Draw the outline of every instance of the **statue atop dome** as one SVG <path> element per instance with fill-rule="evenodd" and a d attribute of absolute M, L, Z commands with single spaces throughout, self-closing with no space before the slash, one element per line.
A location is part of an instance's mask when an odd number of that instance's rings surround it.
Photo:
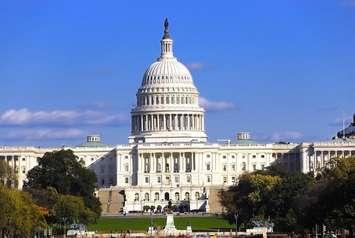
<path fill-rule="evenodd" d="M 169 23 L 167 18 L 165 18 L 164 23 L 164 32 L 163 39 L 170 39 L 169 30 Z"/>

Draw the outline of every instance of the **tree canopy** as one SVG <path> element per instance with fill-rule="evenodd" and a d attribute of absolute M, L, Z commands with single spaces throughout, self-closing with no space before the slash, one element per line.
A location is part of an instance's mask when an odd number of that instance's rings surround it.
<path fill-rule="evenodd" d="M 287 173 L 274 167 L 269 168 L 265 171 L 258 171 L 240 176 L 238 184 L 221 193 L 220 200 L 230 214 L 238 213 L 241 221 L 241 225 L 246 227 L 251 226 L 254 220 L 260 220 L 262 221 L 271 220 L 274 225 L 276 230 L 286 232 L 297 231 L 301 232 L 311 229 L 316 224 L 325 225 L 330 229 L 335 229 L 342 228 L 347 229 L 352 233 L 352 224 L 355 219 L 355 158 L 335 158 L 330 161 L 316 178 L 313 174 L 291 173 Z"/>
<path fill-rule="evenodd" d="M 0 236 L 3 237 L 4 235 L 10 237 L 18 236 L 21 237 L 33 237 L 34 233 L 42 228 L 44 228 L 46 223 L 44 218 L 43 213 L 40 208 L 32 202 L 29 196 L 25 193 L 11 188 L 7 188 L 1 185 L 0 186 Z"/>
<path fill-rule="evenodd" d="M 97 180 L 94 172 L 84 167 L 78 160 L 78 159 L 71 150 L 62 150 L 58 151 L 50 152 L 45 153 L 43 157 L 38 160 L 38 165 L 28 172 L 28 180 L 24 185 L 24 189 L 30 193 L 37 204 L 46 208 L 49 212 L 46 220 L 50 223 L 62 223 L 63 219 L 71 222 L 78 221 L 86 223 L 91 222 L 100 215 L 101 211 L 100 203 L 94 194 Z"/>

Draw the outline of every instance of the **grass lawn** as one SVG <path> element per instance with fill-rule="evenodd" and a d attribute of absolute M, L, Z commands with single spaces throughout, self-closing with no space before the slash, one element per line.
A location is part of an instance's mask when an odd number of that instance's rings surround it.
<path fill-rule="evenodd" d="M 91 231 L 104 232 L 119 232 L 123 230 L 140 231 L 147 231 L 148 227 L 150 224 L 150 217 L 114 217 L 116 218 L 101 217 L 96 224 L 92 224 L 87 228 Z M 229 221 L 221 217 L 210 216 L 202 217 L 184 217 L 174 216 L 174 222 L 177 229 L 186 229 L 187 224 L 191 224 L 193 231 L 213 230 L 217 231 L 219 229 L 233 229 L 235 228 L 234 224 L 230 224 Z M 165 224 L 166 218 L 161 217 L 157 218 L 153 217 L 153 222 L 154 226 L 163 228 Z"/>

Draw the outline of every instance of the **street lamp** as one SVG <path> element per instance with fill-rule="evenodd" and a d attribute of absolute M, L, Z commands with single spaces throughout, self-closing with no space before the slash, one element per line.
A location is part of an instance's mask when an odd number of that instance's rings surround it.
<path fill-rule="evenodd" d="M 238 215 L 240 214 L 236 213 L 234 214 L 236 229 L 236 238 L 238 236 L 237 231 L 238 233 Z"/>

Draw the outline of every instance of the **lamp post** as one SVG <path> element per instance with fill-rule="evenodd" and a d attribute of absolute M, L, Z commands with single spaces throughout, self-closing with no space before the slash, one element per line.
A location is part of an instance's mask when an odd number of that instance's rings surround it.
<path fill-rule="evenodd" d="M 238 229 L 238 215 L 240 214 L 236 213 L 234 214 L 236 229 L 236 237 L 238 237 L 238 233 L 237 235 Z"/>
<path fill-rule="evenodd" d="M 150 234 L 152 238 L 153 235 L 153 220 L 152 209 L 150 212 Z"/>

